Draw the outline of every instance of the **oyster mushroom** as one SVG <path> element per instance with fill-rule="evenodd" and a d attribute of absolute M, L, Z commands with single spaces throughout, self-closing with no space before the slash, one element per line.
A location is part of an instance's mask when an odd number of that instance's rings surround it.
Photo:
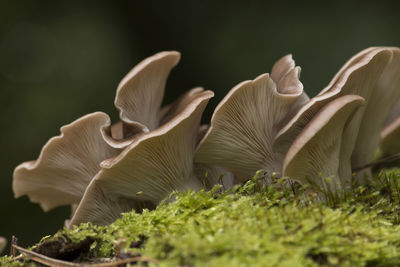
<path fill-rule="evenodd" d="M 299 80 L 300 68 L 296 66 L 290 54 L 279 60 L 273 67 L 270 75 L 266 74 L 261 75 L 254 80 L 242 82 L 233 88 L 219 104 L 215 110 L 211 120 L 211 125 L 199 145 L 195 154 L 195 162 L 206 164 L 215 164 L 223 167 L 234 174 L 239 181 L 243 181 L 252 176 L 257 170 L 262 169 L 268 172 L 280 172 L 284 154 L 275 151 L 272 147 L 273 141 L 276 134 L 308 99 Z"/>
<path fill-rule="evenodd" d="M 144 60 L 135 67 L 123 78 L 118 87 L 115 102 L 116 107 L 120 110 L 120 121 L 111 126 L 109 117 L 105 114 L 100 112 L 93 113 L 82 117 L 70 124 L 61 128 L 61 135 L 50 139 L 43 148 L 37 160 L 23 163 L 14 170 L 13 189 L 16 198 L 27 194 L 31 201 L 39 203 L 43 209 L 47 211 L 57 206 L 71 204 L 73 214 L 89 183 L 101 169 L 100 164 L 104 160 L 115 157 L 126 147 L 142 135 L 168 123 L 181 113 L 184 107 L 190 103 L 196 95 L 204 90 L 200 88 L 196 88 L 189 91 L 172 104 L 160 109 L 161 102 L 164 92 L 167 76 L 179 60 L 180 55 L 177 51 L 159 53 Z M 214 183 L 215 177 L 208 177 L 207 181 L 210 185 Z M 198 166 L 198 172 L 206 171 L 206 166 Z M 218 172 L 212 172 L 216 176 Z"/>
<path fill-rule="evenodd" d="M 385 121 L 400 98 L 400 48 L 385 48 L 392 53 L 391 57 L 382 74 L 379 78 L 367 104 L 366 110 L 361 123 L 359 133 L 356 140 L 355 149 L 352 156 L 352 163 L 354 167 L 362 166 L 370 162 L 373 158 L 373 154 L 378 147 L 380 142 L 382 129 L 384 129 Z"/>
<path fill-rule="evenodd" d="M 14 170 L 13 187 L 15 197 L 17 198 L 23 195 L 27 195 L 32 202 L 39 203 L 43 210 L 47 211 L 60 205 L 75 204 L 79 203 L 84 193 L 87 186 L 100 169 L 100 163 L 104 160 L 113 157 L 119 154 L 118 150 L 108 145 L 104 140 L 101 133 L 101 129 L 106 126 L 110 125 L 110 120 L 107 114 L 99 112 L 95 112 L 82 117 L 71 123 L 61 128 L 61 135 L 50 139 L 43 148 L 37 160 L 23 163 Z"/>
<path fill-rule="evenodd" d="M 320 110 L 329 102 L 343 95 L 355 94 L 365 98 L 366 104 L 359 109 L 353 118 L 356 122 L 361 121 L 360 125 L 357 123 L 350 123 L 350 127 L 345 128 L 352 133 L 353 139 L 349 138 L 345 140 L 352 148 L 345 151 L 352 152 L 348 155 L 343 154 L 342 157 L 351 159 L 351 164 L 355 167 L 370 160 L 375 149 L 377 148 L 379 141 L 380 130 L 389 111 L 390 107 L 394 105 L 399 96 L 399 92 L 396 92 L 394 87 L 386 86 L 384 80 L 391 75 L 392 62 L 397 61 L 397 48 L 378 47 L 366 49 L 352 58 L 339 72 L 328 86 L 318 95 L 305 104 L 286 126 L 281 129 L 276 138 L 274 144 L 274 148 L 285 148 L 304 128 L 315 115 Z M 385 98 L 385 101 L 381 101 L 377 98 Z M 381 93 L 388 94 L 383 97 Z"/>
<path fill-rule="evenodd" d="M 160 109 L 168 76 L 172 68 L 176 66 L 180 59 L 180 53 L 175 51 L 167 51 L 158 53 L 144 60 L 135 66 L 121 81 L 118 86 L 115 101 L 115 105 L 119 112 L 121 121 L 110 127 L 104 127 L 103 131 L 105 140 L 114 147 L 119 148 L 123 148 L 130 144 L 136 133 L 148 132 L 157 128 L 161 125 L 162 117 L 175 105 L 171 105 L 162 110 Z"/>
<path fill-rule="evenodd" d="M 189 189 L 196 190 L 203 188 L 201 180 L 196 177 L 193 167 L 193 159 L 201 116 L 206 104 L 213 95 L 212 91 L 202 91 L 198 90 L 191 95 L 189 100 L 176 111 L 178 115 L 157 129 L 140 135 L 117 157 L 105 161 L 101 164 L 102 169 L 91 182 L 69 225 L 74 225 L 84 222 L 90 222 L 101 225 L 110 223 L 120 216 L 121 212 L 125 212 L 143 205 L 156 205 L 173 191 Z"/>
<path fill-rule="evenodd" d="M 351 176 L 351 169 L 347 162 L 348 160 L 340 155 L 352 153 L 351 152 L 351 147 L 346 139 L 353 139 L 350 132 L 345 130 L 349 126 L 355 113 L 365 102 L 362 97 L 355 95 L 345 95 L 334 100 L 323 107 L 312 119 L 296 138 L 288 151 L 283 164 L 283 175 L 298 181 L 303 184 L 310 184 L 315 186 L 319 189 L 334 192 L 340 189 L 350 188 L 352 182 L 347 178 Z M 350 150 L 349 152 L 343 152 L 343 150 Z"/>

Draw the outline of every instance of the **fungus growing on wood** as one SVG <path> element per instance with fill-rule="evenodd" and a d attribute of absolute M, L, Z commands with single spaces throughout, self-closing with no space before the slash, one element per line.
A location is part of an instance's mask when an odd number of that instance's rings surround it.
<path fill-rule="evenodd" d="M 240 83 L 231 90 L 219 104 L 215 110 L 211 120 L 211 125 L 200 143 L 195 155 L 195 161 L 199 163 L 216 164 L 235 174 L 239 181 L 244 181 L 253 175 L 257 170 L 262 169 L 269 172 L 280 172 L 283 158 L 285 154 L 273 150 L 272 146 L 275 135 L 308 99 L 303 90 L 303 86 L 299 80 L 300 68 L 296 67 L 290 54 L 279 60 L 272 69 L 271 76 L 267 74 L 261 75 L 254 80 Z"/>

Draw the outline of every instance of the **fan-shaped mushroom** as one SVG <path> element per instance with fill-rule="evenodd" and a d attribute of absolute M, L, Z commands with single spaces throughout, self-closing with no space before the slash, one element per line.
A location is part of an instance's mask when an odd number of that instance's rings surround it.
<path fill-rule="evenodd" d="M 347 150 L 351 154 L 341 156 L 345 158 L 352 158 L 352 166 L 356 167 L 371 160 L 372 154 L 378 145 L 380 130 L 387 115 L 390 108 L 398 98 L 400 92 L 394 92 L 395 88 L 384 81 L 389 77 L 395 61 L 397 61 L 396 48 L 378 47 L 366 49 L 352 58 L 338 73 L 328 87 L 302 107 L 299 111 L 285 127 L 278 133 L 274 143 L 274 147 L 283 147 L 288 144 L 298 135 L 307 124 L 322 107 L 331 101 L 341 96 L 349 94 L 354 94 L 362 96 L 366 100 L 366 105 L 359 109 L 353 118 L 355 121 L 361 120 L 361 124 L 355 123 L 351 123 L 347 130 L 352 133 L 352 138 L 346 139 L 349 146 L 353 146 L 354 149 Z M 380 96 L 383 92 L 386 96 Z"/>
<path fill-rule="evenodd" d="M 343 154 L 348 154 L 349 152 L 343 152 L 343 150 L 351 150 L 352 148 L 346 139 L 353 139 L 350 132 L 345 130 L 352 123 L 357 123 L 351 120 L 356 111 L 365 102 L 362 97 L 354 95 L 345 95 L 334 100 L 329 103 L 320 111 L 316 114 L 294 141 L 289 150 L 284 160 L 283 167 L 283 174 L 304 184 L 310 184 L 315 185 L 320 189 L 324 189 L 332 192 L 341 189 L 352 186 L 350 182 L 347 178 L 351 176 L 351 169 L 348 163 L 348 159 L 341 156 Z"/>
<path fill-rule="evenodd" d="M 110 125 L 110 120 L 107 114 L 96 112 L 82 117 L 68 125 L 61 127 L 61 135 L 50 139 L 43 148 L 37 160 L 23 163 L 16 168 L 14 172 L 13 187 L 15 197 L 19 197 L 26 194 L 32 202 L 39 203 L 44 210 L 47 211 L 60 205 L 73 204 L 79 203 L 87 186 L 100 169 L 100 162 L 106 159 L 116 156 L 119 152 L 118 150 L 109 146 L 104 140 L 101 133 L 101 129 L 106 126 Z"/>
<path fill-rule="evenodd" d="M 136 66 L 123 78 L 118 87 L 115 102 L 116 107 L 120 110 L 121 121 L 111 126 L 109 117 L 105 114 L 100 112 L 93 113 L 82 117 L 70 124 L 61 128 L 61 136 L 55 137 L 49 140 L 42 150 L 38 160 L 24 163 L 18 166 L 14 172 L 13 188 L 16 198 L 27 194 L 31 201 L 39 203 L 45 211 L 60 205 L 73 204 L 73 212 L 80 201 L 87 186 L 93 178 L 100 170 L 100 162 L 118 155 L 122 149 L 132 143 L 137 138 L 161 126 L 169 124 L 179 116 L 186 106 L 191 104 L 193 99 L 204 91 L 200 88 L 194 88 L 185 94 L 172 104 L 160 109 L 161 102 L 164 92 L 166 80 L 172 68 L 179 62 L 180 54 L 176 51 L 159 53 L 144 60 Z M 199 174 L 208 170 L 215 176 L 221 171 L 213 167 L 199 166 L 195 167 Z M 212 176 L 206 178 L 207 184 L 212 185 L 217 178 Z M 234 179 L 227 176 L 226 181 Z"/>
<path fill-rule="evenodd" d="M 88 221 L 98 224 L 106 224 L 112 222 L 115 218 L 119 217 L 121 212 L 127 211 L 143 203 L 155 205 L 175 190 L 190 189 L 197 190 L 203 187 L 201 182 L 193 173 L 193 160 L 199 125 L 202 113 L 208 101 L 214 94 L 210 91 L 197 91 L 190 96 L 190 101 L 185 101 L 188 105 L 183 105 L 175 117 L 157 129 L 141 135 L 118 156 L 102 163 L 102 169 L 89 185 L 81 202 L 71 221 L 71 226 Z"/>
<path fill-rule="evenodd" d="M 299 80 L 300 68 L 295 66 L 290 54 L 278 61 L 274 66 L 270 75 L 264 74 L 251 81 L 243 82 L 233 88 L 218 105 L 211 119 L 211 125 L 198 147 L 195 157 L 196 163 L 217 164 L 232 172 L 242 181 L 252 176 L 256 170 L 263 169 L 270 172 L 280 172 L 284 154 L 272 150 L 272 143 L 275 135 L 308 99 L 303 90 L 303 86 Z"/>
<path fill-rule="evenodd" d="M 172 69 L 180 61 L 180 53 L 175 51 L 167 51 L 158 53 L 145 59 L 134 67 L 121 81 L 118 86 L 115 101 L 115 107 L 119 110 L 121 121 L 108 128 L 104 128 L 104 136 L 107 142 L 114 147 L 121 148 L 125 147 L 131 143 L 133 138 L 137 133 L 148 132 L 159 127 L 163 116 L 169 109 L 160 110 L 161 105 L 164 94 L 166 82 L 169 74 Z"/>

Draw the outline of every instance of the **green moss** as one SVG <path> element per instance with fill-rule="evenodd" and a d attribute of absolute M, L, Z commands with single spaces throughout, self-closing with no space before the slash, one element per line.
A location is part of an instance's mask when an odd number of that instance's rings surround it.
<path fill-rule="evenodd" d="M 161 266 L 189 265 L 194 266 L 333 266 L 400 266 L 400 170 L 387 170 L 376 177 L 374 184 L 369 187 L 358 187 L 348 194 L 333 198 L 326 204 L 304 196 L 302 188 L 294 185 L 285 189 L 281 188 L 282 179 L 273 187 L 261 187 L 255 179 L 234 189 L 232 193 L 218 193 L 218 187 L 209 192 L 178 192 L 171 195 L 177 200 L 170 203 L 164 202 L 153 211 L 144 210 L 142 215 L 131 211 L 112 224 L 104 227 L 85 224 L 70 230 L 64 229 L 41 242 L 46 242 L 61 238 L 77 243 L 89 238 L 95 240 L 90 247 L 89 257 L 114 257 L 116 253 L 137 253 L 159 260 Z M 3 263 L 8 259 L 2 257 Z"/>

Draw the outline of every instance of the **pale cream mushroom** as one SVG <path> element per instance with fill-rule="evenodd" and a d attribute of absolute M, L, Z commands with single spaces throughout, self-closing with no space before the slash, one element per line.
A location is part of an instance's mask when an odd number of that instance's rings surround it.
<path fill-rule="evenodd" d="M 398 48 L 382 47 L 375 48 L 370 48 L 353 57 L 338 73 L 328 87 L 302 107 L 299 111 L 285 127 L 281 129 L 276 138 L 274 143 L 274 147 L 279 148 L 285 148 L 302 130 L 314 116 L 325 105 L 331 101 L 343 95 L 354 94 L 362 96 L 366 100 L 366 105 L 358 110 L 356 115 L 353 118 L 357 123 L 351 123 L 347 130 L 351 133 L 352 138 L 346 139 L 351 149 L 347 150 L 351 154 L 342 154 L 341 157 L 349 159 L 353 167 L 357 167 L 372 160 L 373 152 L 378 147 L 380 133 L 385 119 L 388 114 L 390 109 L 400 96 L 400 91 L 395 89 L 391 84 L 390 79 L 394 79 L 392 70 L 398 63 L 397 53 Z M 359 176 L 361 182 L 363 176 Z M 358 121 L 362 122 L 358 125 Z"/>
<path fill-rule="evenodd" d="M 352 150 L 346 139 L 353 140 L 350 132 L 345 130 L 349 126 L 357 109 L 361 107 L 365 102 L 362 97 L 354 95 L 345 95 L 334 100 L 324 106 L 322 110 L 318 112 L 296 138 L 288 151 L 283 164 L 283 175 L 304 184 L 310 184 L 316 186 L 317 191 L 322 190 L 326 192 L 335 192 L 340 189 L 345 189 L 351 187 L 348 180 L 341 177 L 344 173 L 345 177 L 351 176 L 351 168 L 349 168 L 348 160 L 340 155 L 350 153 L 342 150 Z"/>
<path fill-rule="evenodd" d="M 398 48 L 388 47 L 390 48 L 385 48 L 392 53 L 390 60 L 379 78 L 367 104 L 363 118 L 360 127 L 359 133 L 356 140 L 355 150 L 352 156 L 352 165 L 355 167 L 362 166 L 371 162 L 374 153 L 378 147 L 380 142 L 382 129 L 384 129 L 385 121 L 390 114 L 391 110 L 395 107 L 396 102 L 398 102 L 400 98 L 400 49 Z"/>
<path fill-rule="evenodd" d="M 180 53 L 175 51 L 167 51 L 158 53 L 144 60 L 134 67 L 121 81 L 117 89 L 115 101 L 115 106 L 120 112 L 120 117 L 121 121 L 115 124 L 111 127 L 104 128 L 104 136 L 107 142 L 111 145 L 118 148 L 123 148 L 130 144 L 135 135 L 139 133 L 148 132 L 157 128 L 162 125 L 163 117 L 173 105 L 171 105 L 161 110 L 161 105 L 163 98 L 167 79 L 172 68 L 176 66 L 180 59 Z"/>
<path fill-rule="evenodd" d="M 288 55 L 279 60 L 272 68 L 271 75 L 264 74 L 251 81 L 245 81 L 234 87 L 217 106 L 211 120 L 211 125 L 203 139 L 200 143 L 195 155 L 195 162 L 206 164 L 215 164 L 223 167 L 234 174 L 239 181 L 244 181 L 253 175 L 257 170 L 262 169 L 268 172 L 280 172 L 283 158 L 285 153 L 273 150 L 272 144 L 276 134 L 308 99 L 299 80 L 300 68 L 295 66 L 292 56 Z"/>
<path fill-rule="evenodd" d="M 100 170 L 100 162 L 116 156 L 126 147 L 137 139 L 163 125 L 167 125 L 179 115 L 186 106 L 191 104 L 192 100 L 203 92 L 203 88 L 194 88 L 185 94 L 172 104 L 160 109 L 166 81 L 169 73 L 179 60 L 180 55 L 177 51 L 159 53 L 144 60 L 131 70 L 119 84 L 115 104 L 120 111 L 121 121 L 111 126 L 109 117 L 105 114 L 100 112 L 89 114 L 61 128 L 62 135 L 52 138 L 43 148 L 38 160 L 24 163 L 18 166 L 14 172 L 13 188 L 16 198 L 27 194 L 31 201 L 39 203 L 45 211 L 61 205 L 71 204 L 73 215 L 87 187 L 90 182 Z M 213 167 L 197 166 L 196 169 L 199 174 L 208 170 L 213 170 L 206 179 L 207 185 L 212 186 L 217 176 L 221 172 Z"/>
<path fill-rule="evenodd" d="M 3 237 L 0 237 L 0 255 L 5 248 L 7 244 L 7 240 Z"/>
<path fill-rule="evenodd" d="M 116 156 L 120 151 L 109 146 L 104 140 L 100 129 L 111 124 L 108 115 L 100 112 L 96 112 L 87 115 L 80 118 L 68 125 L 61 127 L 61 135 L 50 139 L 43 148 L 37 160 L 23 163 L 15 169 L 13 177 L 13 188 L 15 197 L 19 197 L 26 194 L 32 202 L 39 203 L 45 212 L 60 205 L 75 204 L 79 203 L 84 193 L 87 186 L 100 169 L 100 162 L 106 159 Z"/>
<path fill-rule="evenodd" d="M 172 51 L 158 53 L 142 61 L 136 66 L 123 78 L 118 87 L 115 101 L 115 105 L 120 112 L 121 121 L 110 127 L 104 127 L 104 137 L 107 142 L 114 147 L 123 148 L 129 144 L 142 133 L 148 132 L 156 129 L 166 123 L 176 115 L 176 111 L 181 109 L 190 102 L 190 96 L 204 89 L 198 87 L 191 90 L 184 94 L 171 104 L 160 108 L 165 89 L 166 82 L 171 69 L 176 66 L 180 59 L 180 52 Z M 205 178 L 205 182 L 208 188 L 212 187 L 222 174 L 224 181 L 226 188 L 231 188 L 233 183 L 233 175 L 221 167 L 213 165 L 196 164 L 196 168 L 198 175 Z"/>
<path fill-rule="evenodd" d="M 188 189 L 197 190 L 203 188 L 202 182 L 195 176 L 193 168 L 193 159 L 201 116 L 206 104 L 213 95 L 212 91 L 197 91 L 190 96 L 190 101 L 176 110 L 176 116 L 157 129 L 141 135 L 137 138 L 119 155 L 115 158 L 105 161 L 101 164 L 102 169 L 91 182 L 70 223 L 72 226 L 84 222 L 90 222 L 101 225 L 110 223 L 120 216 L 121 212 L 125 212 L 142 205 L 157 204 L 174 190 L 184 190 Z"/>

